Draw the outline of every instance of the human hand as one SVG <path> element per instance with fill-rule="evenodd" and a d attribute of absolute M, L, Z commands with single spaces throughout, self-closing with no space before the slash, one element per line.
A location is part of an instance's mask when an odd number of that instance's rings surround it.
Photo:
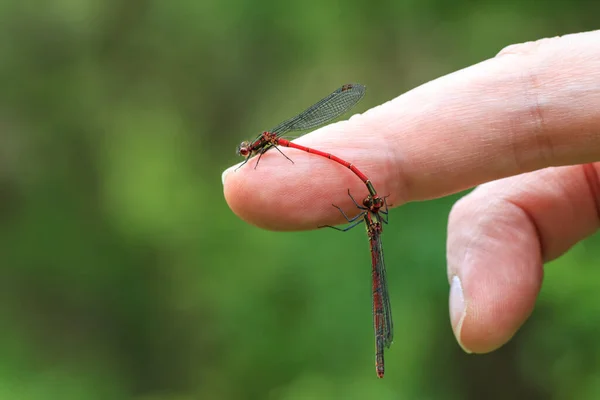
<path fill-rule="evenodd" d="M 600 159 L 600 30 L 510 46 L 491 59 L 425 84 L 391 101 L 341 123 L 333 124 L 301 137 L 298 143 L 332 153 L 355 164 L 371 179 L 381 195 L 390 194 L 388 201 L 396 206 L 409 201 L 432 199 L 481 185 L 456 203 L 449 216 L 447 251 L 451 323 L 458 342 L 468 352 L 484 353 L 497 349 L 509 340 L 532 312 L 542 281 L 543 263 L 558 257 L 579 241 L 595 232 L 600 224 L 600 163 L 593 162 Z M 260 227 L 276 230 L 299 230 L 343 222 L 332 202 L 346 209 L 352 207 L 346 192 L 364 193 L 364 185 L 344 167 L 323 158 L 292 150 L 295 166 L 290 168 L 289 161 L 275 152 L 265 153 L 258 169 L 254 170 L 255 159 L 233 174 L 229 169 L 223 175 L 225 197 L 232 210 L 243 219 Z"/>

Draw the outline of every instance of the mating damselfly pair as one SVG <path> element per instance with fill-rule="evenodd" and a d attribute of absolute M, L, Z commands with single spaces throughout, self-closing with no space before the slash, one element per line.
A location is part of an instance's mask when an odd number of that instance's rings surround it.
<path fill-rule="evenodd" d="M 372 287 L 373 319 L 375 338 L 376 357 L 375 364 L 378 377 L 382 378 L 384 374 L 384 348 L 389 348 L 393 339 L 393 321 L 387 284 L 382 241 L 383 224 L 387 224 L 388 209 L 385 197 L 379 196 L 369 178 L 354 165 L 332 154 L 297 144 L 283 138 L 285 134 L 294 131 L 305 131 L 322 126 L 343 115 L 356 105 L 364 96 L 366 89 L 362 84 L 345 84 L 298 115 L 285 121 L 268 131 L 263 132 L 254 140 L 250 142 L 242 142 L 237 149 L 237 153 L 245 158 L 243 165 L 253 156 L 258 155 L 256 168 L 263 154 L 272 149 L 276 149 L 289 160 L 276 146 L 282 146 L 296 149 L 327 158 L 348 168 L 367 186 L 368 194 L 359 205 L 348 190 L 348 194 L 360 212 L 351 218 L 340 207 L 333 205 L 339 210 L 350 225 L 344 228 L 325 226 L 342 231 L 347 231 L 364 221 L 366 226 L 371 251 L 372 269 Z"/>

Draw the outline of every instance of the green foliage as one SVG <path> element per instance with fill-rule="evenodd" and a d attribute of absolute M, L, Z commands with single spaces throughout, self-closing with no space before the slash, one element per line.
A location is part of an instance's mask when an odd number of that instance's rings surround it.
<path fill-rule="evenodd" d="M 368 243 L 360 228 L 347 234 L 325 231 L 281 234 L 259 230 L 234 217 L 220 194 L 220 172 L 237 161 L 234 145 L 286 117 L 343 82 L 356 81 L 369 85 L 369 94 L 360 107 L 372 107 L 422 83 L 496 54 L 506 44 L 594 28 L 599 7 L 586 2 L 482 1 L 297 1 L 204 0 L 187 2 L 66 0 L 37 3 L 9 1 L 0 4 L 0 177 L 1 253 L 0 286 L 0 399 L 108 399 L 173 400 L 204 399 L 383 399 L 547 398 L 599 398 L 598 360 L 600 350 L 594 330 L 600 325 L 596 239 L 586 243 L 549 267 L 539 308 L 515 341 L 492 356 L 468 357 L 457 348 L 448 323 L 445 248 L 446 218 L 455 197 L 393 209 L 384 239 L 396 329 L 395 344 L 386 354 L 386 380 L 375 379 L 370 308 Z"/>

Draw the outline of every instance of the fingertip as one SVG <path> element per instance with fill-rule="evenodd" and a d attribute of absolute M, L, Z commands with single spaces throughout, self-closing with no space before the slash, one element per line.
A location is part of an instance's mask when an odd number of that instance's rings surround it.
<path fill-rule="evenodd" d="M 233 172 L 242 165 L 242 162 L 239 163 L 234 165 L 230 167 L 223 171 L 221 178 L 222 178 L 222 184 L 225 185 L 225 183 L 227 176 Z"/>
<path fill-rule="evenodd" d="M 467 353 L 487 353 L 497 349 L 510 340 L 532 312 L 540 289 L 543 273 L 540 247 L 535 228 L 522 211 L 510 203 L 500 200 L 492 201 L 487 197 L 475 191 L 456 204 L 451 213 L 448 230 L 448 273 L 451 278 L 450 301 L 450 317 L 454 333 L 459 344 Z"/>
<path fill-rule="evenodd" d="M 225 183 L 223 189 L 225 199 L 232 212 L 244 221 L 261 228 L 276 231 L 308 230 L 324 224 L 334 224 L 339 217 L 331 206 L 331 202 L 336 202 L 338 198 L 347 199 L 347 188 L 361 190 L 360 182 L 351 174 L 346 174 L 347 168 L 340 168 L 327 159 L 302 152 L 289 152 L 288 149 L 281 149 L 285 154 L 292 153 L 293 163 L 276 152 L 270 152 L 262 156 L 257 169 L 258 160 L 254 158 L 240 168 L 236 166 L 227 169 L 223 174 Z M 332 191 L 331 187 L 335 184 L 342 185 L 343 189 Z M 341 178 L 338 174 L 344 174 Z"/>

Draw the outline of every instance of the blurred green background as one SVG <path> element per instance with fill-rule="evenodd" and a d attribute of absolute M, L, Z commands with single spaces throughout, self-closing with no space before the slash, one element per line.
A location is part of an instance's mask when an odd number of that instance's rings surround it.
<path fill-rule="evenodd" d="M 445 244 L 447 214 L 458 196 L 392 209 L 384 238 L 396 332 L 395 343 L 386 353 L 386 378 L 379 381 L 374 373 L 368 242 L 362 227 L 342 235 L 333 231 L 282 233 L 264 231 L 243 222 L 229 210 L 222 196 L 221 171 L 238 161 L 234 146 L 298 111 L 347 81 L 367 84 L 367 96 L 354 111 L 362 112 L 422 83 L 491 57 L 508 44 L 597 28 L 600 4 L 587 1 L 451 1 L 440 0 L 356 1 L 298 1 L 203 0 L 174 2 L 149 0 L 68 0 L 0 3 L 0 359 L 0 399 L 130 399 L 149 400 L 234 399 L 600 399 L 600 280 L 598 238 L 590 239 L 547 267 L 544 289 L 533 317 L 502 350 L 486 356 L 465 356 L 454 340 L 448 319 Z"/>

